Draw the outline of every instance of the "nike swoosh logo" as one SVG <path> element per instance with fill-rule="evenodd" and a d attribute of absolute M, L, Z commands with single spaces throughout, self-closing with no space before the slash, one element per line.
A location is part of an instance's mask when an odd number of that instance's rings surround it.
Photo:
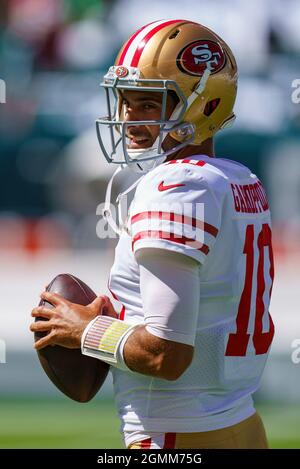
<path fill-rule="evenodd" d="M 178 187 L 185 186 L 185 184 L 176 184 L 164 185 L 164 181 L 161 181 L 161 182 L 158 187 L 159 192 L 160 191 L 163 191 Z"/>

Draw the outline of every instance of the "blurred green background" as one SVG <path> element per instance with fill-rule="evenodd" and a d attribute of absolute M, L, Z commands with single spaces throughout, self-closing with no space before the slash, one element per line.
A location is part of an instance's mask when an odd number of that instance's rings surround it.
<path fill-rule="evenodd" d="M 1 421 L 0 436 L 0 448 L 110 448 L 124 448 L 121 436 L 119 432 L 119 423 L 112 399 L 98 398 L 93 402 L 85 404 L 77 404 L 67 400 L 55 399 L 40 399 L 6 399 L 1 401 L 0 408 Z M 279 404 L 258 404 L 257 409 L 264 421 L 269 442 L 270 448 L 300 448 L 299 424 L 300 418 L 300 407 L 295 405 L 284 405 Z"/>

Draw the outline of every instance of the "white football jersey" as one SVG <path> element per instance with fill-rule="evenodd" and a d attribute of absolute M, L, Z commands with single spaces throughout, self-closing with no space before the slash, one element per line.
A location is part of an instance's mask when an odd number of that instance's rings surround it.
<path fill-rule="evenodd" d="M 198 322 L 195 334 L 195 348 L 193 362 L 177 381 L 169 381 L 112 368 L 117 407 L 122 423 L 122 430 L 126 432 L 196 432 L 212 430 L 232 425 L 252 415 L 254 411 L 251 394 L 258 388 L 274 333 L 274 326 L 268 311 L 274 274 L 272 249 L 270 212 L 264 189 L 256 176 L 244 165 L 225 159 L 212 158 L 200 155 L 188 159 L 171 161 L 158 166 L 143 177 L 139 183 L 129 210 L 129 217 L 116 248 L 115 261 L 111 270 L 109 285 L 113 294 L 123 305 L 121 318 L 130 323 L 143 323 L 144 318 L 139 283 L 139 267 L 135 257 L 136 250 L 155 247 L 184 254 L 199 262 L 200 296 Z M 190 311 L 182 311 L 186 316 Z"/>

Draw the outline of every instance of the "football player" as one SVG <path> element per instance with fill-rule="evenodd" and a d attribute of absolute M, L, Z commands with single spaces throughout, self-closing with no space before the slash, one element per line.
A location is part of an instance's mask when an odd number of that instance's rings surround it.
<path fill-rule="evenodd" d="M 77 328 L 64 317 L 61 299 L 49 292 L 42 297 L 56 304 L 56 325 L 52 334 L 36 343 L 37 348 L 53 343 L 71 346 L 82 344 L 82 353 L 101 359 L 112 365 L 115 396 L 126 446 L 130 448 L 268 448 L 263 424 L 253 405 L 252 395 L 258 388 L 274 334 L 274 325 L 268 311 L 274 274 L 269 206 L 263 186 L 250 169 L 229 159 L 215 157 L 213 139 L 214 134 L 232 123 L 238 76 L 236 62 L 228 45 L 211 30 L 195 22 L 183 20 L 162 20 L 146 25 L 131 36 L 123 46 L 115 62 L 104 77 L 102 85 L 107 95 L 108 117 L 97 120 L 97 132 L 103 155 L 119 171 L 126 166 L 142 174 L 134 185 L 135 193 L 125 222 L 117 225 L 110 212 L 110 181 L 104 214 L 120 236 L 109 280 L 109 287 L 113 295 L 123 306 L 121 313 L 117 315 L 109 299 L 102 296 L 89 307 L 70 305 L 77 315 Z M 105 314 L 97 314 L 105 304 Z M 86 320 L 88 308 L 91 321 Z"/>

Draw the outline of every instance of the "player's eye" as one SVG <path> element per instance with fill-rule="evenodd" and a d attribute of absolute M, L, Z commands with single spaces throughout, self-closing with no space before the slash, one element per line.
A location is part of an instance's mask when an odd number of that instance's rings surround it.
<path fill-rule="evenodd" d="M 143 109 L 146 111 L 150 111 L 157 110 L 161 107 L 159 105 L 153 102 L 145 102 L 147 103 L 143 103 Z"/>

